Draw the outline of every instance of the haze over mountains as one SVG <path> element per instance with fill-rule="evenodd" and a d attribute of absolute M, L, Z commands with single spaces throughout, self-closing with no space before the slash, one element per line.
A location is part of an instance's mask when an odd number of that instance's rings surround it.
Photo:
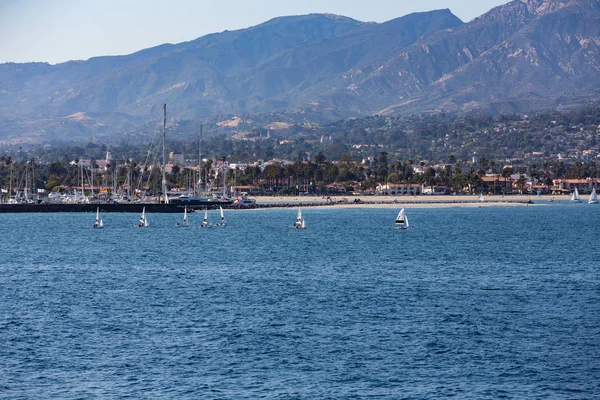
<path fill-rule="evenodd" d="M 441 111 L 524 112 L 537 109 L 585 104 L 600 99 L 600 0 L 518 0 L 496 8 L 468 23 L 463 23 L 447 9 L 413 14 L 382 23 L 367 23 L 336 15 L 320 14 L 277 18 L 251 28 L 208 35 L 189 42 L 155 47 L 124 56 L 102 57 L 53 65 L 42 63 L 0 64 L 0 139 L 4 142 L 86 138 L 134 131 L 150 121 L 159 121 L 161 104 L 169 103 L 169 116 L 180 121 L 220 115 L 249 114 L 288 110 L 330 119 L 386 113 L 408 113 Z"/>

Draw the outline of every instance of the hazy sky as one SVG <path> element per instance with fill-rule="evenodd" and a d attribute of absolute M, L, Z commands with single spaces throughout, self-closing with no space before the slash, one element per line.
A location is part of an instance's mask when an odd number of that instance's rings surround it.
<path fill-rule="evenodd" d="M 315 13 L 332 13 L 346 16 L 362 21 L 382 22 L 414 12 L 448 8 L 466 23 L 494 7 L 509 2 L 505 0 L 424 0 L 416 1 L 392 0 L 167 0 L 0 0 L 0 62 L 18 62 L 45 61 L 53 64 L 70 60 L 81 60 L 96 56 L 129 54 L 142 49 L 165 43 L 177 43 L 192 40 L 205 34 L 249 27 L 279 16 Z"/>

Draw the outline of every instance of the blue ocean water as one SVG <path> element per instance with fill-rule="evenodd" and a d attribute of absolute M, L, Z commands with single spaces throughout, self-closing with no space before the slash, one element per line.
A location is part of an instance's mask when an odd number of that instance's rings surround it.
<path fill-rule="evenodd" d="M 175 228 L 179 215 L 149 214 L 149 229 L 134 229 L 138 214 L 103 214 L 105 230 L 91 230 L 94 214 L 0 214 L 0 398 L 23 399 L 139 398 L 216 399 L 263 398 L 294 399 L 338 398 L 435 399 L 452 397 L 462 399 L 600 399 L 600 206 L 557 204 L 531 207 L 407 208 L 412 228 L 405 232 L 394 229 L 395 208 L 365 209 L 305 208 L 306 230 L 289 229 L 296 217 L 297 209 L 268 209 L 225 212 L 229 224 L 223 229 Z M 198 226 L 204 214 L 192 214 L 191 223 Z"/>

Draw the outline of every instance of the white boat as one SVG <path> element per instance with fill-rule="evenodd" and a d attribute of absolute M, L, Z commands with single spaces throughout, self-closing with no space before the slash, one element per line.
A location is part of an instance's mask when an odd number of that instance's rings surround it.
<path fill-rule="evenodd" d="M 203 222 L 201 223 L 200 228 L 209 228 L 210 226 L 208 218 L 208 211 L 206 208 L 204 215 Z"/>
<path fill-rule="evenodd" d="M 222 227 L 226 226 L 226 223 L 223 210 L 221 206 L 220 207 L 220 212 L 221 222 L 214 225 L 217 226 L 222 226 Z"/>
<path fill-rule="evenodd" d="M 480 193 L 478 200 L 480 202 L 484 202 L 485 200 L 483 194 L 484 193 Z"/>
<path fill-rule="evenodd" d="M 577 187 L 575 187 L 574 191 L 572 194 L 571 198 L 571 202 L 576 203 L 581 203 L 580 195 L 579 195 Z"/>
<path fill-rule="evenodd" d="M 305 221 L 303 217 L 301 209 L 299 207 L 297 218 L 293 226 L 294 228 L 299 229 L 305 229 Z"/>
<path fill-rule="evenodd" d="M 92 228 L 98 229 L 103 228 L 103 222 L 100 216 L 99 211 L 99 207 L 97 207 L 96 217 L 95 222 Z"/>
<path fill-rule="evenodd" d="M 405 208 L 403 207 L 399 212 L 396 218 L 395 224 L 398 229 L 408 229 L 409 225 L 408 220 L 408 218 L 405 213 Z"/>
<path fill-rule="evenodd" d="M 243 197 L 238 197 L 234 200 L 233 204 L 238 205 L 252 205 L 256 204 L 256 200 L 254 199 L 249 198 L 245 196 L 241 196 Z"/>
<path fill-rule="evenodd" d="M 184 210 L 184 214 L 183 221 L 181 222 L 177 222 L 177 226 L 180 227 L 185 227 L 189 226 L 189 222 L 187 212 L 187 207 L 185 207 Z"/>
<path fill-rule="evenodd" d="M 598 204 L 598 200 L 597 193 L 595 189 L 595 187 L 592 191 L 588 200 L 588 204 Z"/>
<path fill-rule="evenodd" d="M 136 227 L 145 228 L 149 226 L 146 216 L 145 211 L 145 207 L 143 207 L 143 210 L 141 215 L 139 224 Z"/>

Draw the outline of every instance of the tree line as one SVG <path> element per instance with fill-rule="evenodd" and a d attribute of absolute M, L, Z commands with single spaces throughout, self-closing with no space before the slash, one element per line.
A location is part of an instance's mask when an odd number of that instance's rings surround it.
<path fill-rule="evenodd" d="M 353 160 L 349 154 L 345 154 L 337 160 L 329 160 L 324 153 L 319 153 L 310 161 L 298 161 L 294 163 L 259 162 L 243 167 L 229 167 L 225 156 L 215 159 L 210 158 L 203 161 L 201 169 L 195 166 L 174 166 L 166 176 L 169 188 L 198 188 L 199 181 L 203 189 L 214 188 L 221 190 L 224 182 L 226 186 L 253 186 L 267 193 L 284 195 L 305 192 L 316 194 L 326 194 L 341 188 L 346 191 L 369 191 L 383 184 L 418 184 L 432 187 L 443 186 L 451 192 L 462 193 L 469 188 L 473 190 L 481 185 L 482 178 L 487 175 L 494 175 L 505 182 L 516 175 L 523 185 L 527 175 L 541 185 L 551 186 L 553 179 L 599 179 L 600 171 L 595 161 L 567 163 L 561 161 L 512 165 L 482 158 L 471 160 L 459 160 L 450 154 L 444 163 L 431 165 L 423 161 L 390 159 L 390 154 L 382 150 L 378 155 L 365 161 Z M 34 158 L 16 161 L 9 157 L 0 157 L 0 185 L 5 195 L 10 187 L 13 194 L 27 186 L 32 193 L 41 189 L 48 192 L 65 190 L 70 187 L 92 186 L 102 188 L 142 187 L 151 194 L 160 192 L 162 175 L 157 165 L 150 165 L 144 160 L 127 159 L 107 165 L 105 169 L 92 173 L 91 168 L 82 168 L 78 161 L 66 163 L 59 160 L 48 163 L 39 162 Z M 506 189 L 500 184 L 490 190 L 498 193 Z"/>

